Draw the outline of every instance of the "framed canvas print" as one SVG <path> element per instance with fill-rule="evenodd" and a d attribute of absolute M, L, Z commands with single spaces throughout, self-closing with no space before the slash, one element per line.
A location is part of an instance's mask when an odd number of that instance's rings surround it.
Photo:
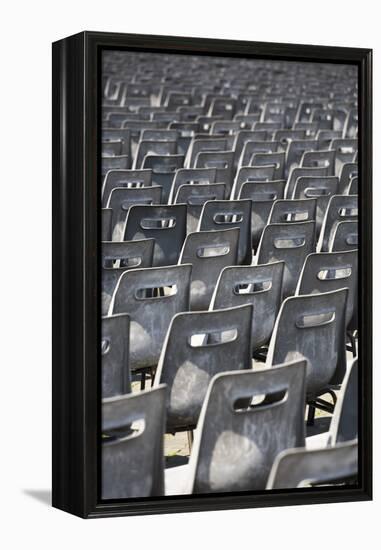
<path fill-rule="evenodd" d="M 371 92 L 371 50 L 186 38 L 85 32 L 53 43 L 53 506 L 83 517 L 93 517 L 361 500 L 372 499 L 372 342 L 371 219 L 372 215 Z"/>

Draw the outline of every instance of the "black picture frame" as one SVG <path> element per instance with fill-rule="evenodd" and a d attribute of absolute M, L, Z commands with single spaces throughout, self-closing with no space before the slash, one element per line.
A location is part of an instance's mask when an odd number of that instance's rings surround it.
<path fill-rule="evenodd" d="M 366 49 L 159 36 L 89 32 L 82 32 L 53 44 L 53 350 L 53 506 L 81 517 L 88 518 L 158 513 L 166 513 L 367 500 L 372 498 L 372 98 L 372 50 Z M 285 490 L 256 493 L 233 493 L 213 495 L 132 499 L 121 502 L 101 502 L 99 498 L 99 457 L 100 387 L 98 343 L 100 336 L 98 242 L 100 209 L 98 204 L 97 179 L 100 170 L 99 109 L 100 51 L 111 48 L 142 51 L 284 60 L 326 62 L 357 65 L 359 78 L 359 165 L 362 191 L 359 197 L 359 220 L 360 226 L 359 319 L 362 342 L 360 349 L 359 475 L 358 486 Z"/>

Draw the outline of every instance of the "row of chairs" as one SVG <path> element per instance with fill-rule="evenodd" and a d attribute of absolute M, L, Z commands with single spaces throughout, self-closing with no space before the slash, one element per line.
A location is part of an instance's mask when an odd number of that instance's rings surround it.
<path fill-rule="evenodd" d="M 306 438 L 304 417 L 307 362 L 299 360 L 271 368 L 221 373 L 212 378 L 202 408 L 188 465 L 164 469 L 163 443 L 165 428 L 165 414 L 168 389 L 162 384 L 140 393 L 105 399 L 103 403 L 102 494 L 105 499 L 186 494 L 291 488 L 332 483 L 355 482 L 358 462 L 357 423 L 358 366 L 356 359 L 349 367 L 329 430 L 320 446 Z"/>
<path fill-rule="evenodd" d="M 102 208 L 102 481 L 102 498 L 114 498 L 296 487 L 306 480 L 313 484 L 355 480 L 357 469 L 357 409 L 353 398 L 357 374 L 357 180 L 357 89 L 355 69 L 347 66 L 320 65 L 202 57 L 106 52 L 103 59 L 102 187 L 100 191 Z M 164 469 L 163 435 L 181 432 L 195 433 L 188 465 Z M 332 414 L 331 429 L 320 436 L 306 438 L 306 405 L 311 425 L 317 408 Z M 145 389 L 147 374 L 151 380 L 151 389 Z M 137 376 L 142 390 L 136 393 Z M 329 393 L 332 403 L 322 399 Z"/>

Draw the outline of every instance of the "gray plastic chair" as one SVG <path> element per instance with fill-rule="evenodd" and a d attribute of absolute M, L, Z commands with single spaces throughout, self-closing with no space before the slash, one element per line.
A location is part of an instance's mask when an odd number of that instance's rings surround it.
<path fill-rule="evenodd" d="M 111 157 L 118 156 L 122 154 L 122 141 L 120 140 L 115 140 L 111 141 L 111 140 L 104 141 L 102 140 L 101 148 L 101 152 L 102 158 L 107 157 Z"/>
<path fill-rule="evenodd" d="M 102 206 L 106 207 L 111 193 L 114 188 L 127 187 L 127 188 L 134 187 L 147 187 L 152 185 L 152 170 L 110 170 L 106 176 L 102 188 Z"/>
<path fill-rule="evenodd" d="M 112 213 L 113 215 L 112 209 L 108 208 L 102 208 L 101 211 L 101 241 L 109 241 L 111 240 L 112 218 Z"/>
<path fill-rule="evenodd" d="M 144 158 L 143 165 L 143 169 L 152 169 L 152 184 L 163 187 L 162 198 L 163 202 L 165 205 L 168 201 L 174 176 L 177 170 L 183 167 L 184 161 L 184 155 L 148 155 Z"/>
<path fill-rule="evenodd" d="M 177 313 L 189 310 L 190 288 L 192 265 L 180 265 L 176 266 L 130 270 L 121 275 L 114 293 L 110 307 L 111 313 L 128 313 L 131 319 L 130 334 L 130 366 L 132 371 L 147 368 L 156 367 L 167 330 L 173 316 Z"/>
<path fill-rule="evenodd" d="M 308 151 L 303 154 L 301 162 L 301 167 L 322 168 L 327 168 L 327 175 L 331 176 L 335 175 L 335 150 L 327 150 L 325 151 Z"/>
<path fill-rule="evenodd" d="M 315 223 L 314 221 L 267 225 L 264 229 L 259 245 L 256 261 L 257 264 L 265 264 L 280 261 L 285 261 L 283 281 L 283 298 L 294 294 L 300 273 L 307 255 L 311 253 L 315 250 Z"/>
<path fill-rule="evenodd" d="M 183 168 L 177 170 L 173 181 L 169 201 L 171 204 L 174 200 L 180 187 L 181 186 L 187 184 L 208 184 L 216 182 L 216 169 L 212 168 L 208 169 L 187 169 Z"/>
<path fill-rule="evenodd" d="M 161 203 L 162 188 L 158 186 L 150 186 L 152 187 L 129 188 L 114 188 L 110 195 L 107 207 L 112 209 L 113 213 L 112 220 L 112 241 L 118 241 L 123 240 L 126 220 L 130 207 L 134 205 L 157 205 Z"/>
<path fill-rule="evenodd" d="M 203 207 L 198 228 L 199 231 L 219 230 L 233 228 L 239 228 L 240 232 L 237 264 L 250 264 L 252 259 L 251 234 L 251 200 L 219 201 L 207 201 Z"/>
<path fill-rule="evenodd" d="M 355 303 L 358 290 L 357 280 L 358 274 L 358 255 L 356 250 L 342 252 L 337 252 L 315 253 L 308 255 L 305 261 L 295 293 L 297 295 L 315 294 L 327 292 L 344 288 L 348 289 L 346 321 L 346 326 L 348 326 L 353 316 Z"/>
<path fill-rule="evenodd" d="M 344 221 L 357 221 L 358 211 L 358 195 L 333 195 L 329 201 L 323 222 L 320 234 L 317 250 L 323 252 L 328 250 L 330 241 L 336 228 L 336 223 Z"/>
<path fill-rule="evenodd" d="M 310 401 L 333 385 L 341 384 L 346 370 L 345 327 L 346 306 L 348 290 L 344 289 L 319 294 L 289 297 L 282 304 L 274 329 L 270 343 L 267 359 L 268 366 L 279 364 L 283 362 L 304 358 L 308 361 L 307 372 L 307 400 Z"/>
<path fill-rule="evenodd" d="M 246 141 L 243 148 L 239 162 L 239 167 L 246 167 L 252 165 L 252 159 L 254 154 L 261 153 L 277 153 L 281 145 L 277 142 L 273 141 Z"/>
<path fill-rule="evenodd" d="M 252 201 L 251 220 L 251 227 L 252 247 L 256 251 L 264 228 L 267 225 L 270 212 L 274 202 L 279 199 L 283 198 L 285 186 L 285 180 L 278 180 L 280 181 L 256 182 L 248 182 L 244 183 L 240 190 L 239 199 L 249 199 Z"/>
<path fill-rule="evenodd" d="M 303 448 L 286 450 L 279 454 L 273 465 L 266 488 L 267 490 L 296 488 L 317 485 L 341 483 L 346 480 L 356 478 L 358 471 L 358 445 L 357 441 L 340 444 L 334 447 L 314 450 L 307 450 Z"/>
<path fill-rule="evenodd" d="M 355 440 L 358 436 L 358 415 L 359 411 L 358 406 L 358 361 L 356 357 L 349 366 L 345 375 L 342 386 L 341 391 L 338 396 L 328 431 L 324 431 L 306 438 L 306 445 L 307 449 L 313 449 L 322 448 L 340 443 Z"/>
<path fill-rule="evenodd" d="M 316 151 L 319 145 L 318 141 L 313 139 L 303 139 L 299 140 L 294 140 L 289 142 L 286 152 L 286 165 L 285 172 L 286 178 L 292 169 L 301 165 L 301 161 L 304 153 L 308 151 Z"/>
<path fill-rule="evenodd" d="M 196 431 L 189 465 L 166 470 L 165 475 L 166 494 L 206 493 L 259 490 L 264 490 L 274 460 L 282 450 L 304 445 L 305 437 L 304 411 L 305 391 L 305 360 L 268 369 L 264 368 L 253 371 L 229 372 L 216 375 L 209 386 L 202 409 Z"/>
<path fill-rule="evenodd" d="M 353 176 L 352 178 L 351 176 L 350 183 L 348 189 L 348 195 L 357 195 L 358 193 L 358 176 Z"/>
<path fill-rule="evenodd" d="M 338 193 L 338 178 L 334 176 L 324 176 L 320 177 L 312 176 L 302 176 L 297 179 L 294 189 L 293 196 L 294 199 L 300 199 L 315 198 L 317 202 L 316 211 L 316 225 L 317 235 L 319 235 L 321 227 L 330 197 Z"/>
<path fill-rule="evenodd" d="M 328 245 L 330 252 L 339 251 L 352 250 L 358 248 L 358 221 L 341 221 L 336 224 L 332 232 Z"/>
<path fill-rule="evenodd" d="M 155 383 L 164 383 L 168 386 L 167 401 L 167 431 L 172 433 L 183 430 L 191 430 L 195 428 L 209 384 L 215 374 L 232 370 L 251 369 L 251 331 L 252 305 L 244 306 L 216 311 L 187 313 L 179 314 L 174 317 L 169 328 L 158 366 Z"/>
<path fill-rule="evenodd" d="M 296 185 L 298 178 L 308 176 L 314 177 L 318 177 L 327 176 L 327 171 L 328 173 L 327 167 L 323 168 L 307 168 L 303 167 L 301 168 L 293 168 L 290 172 L 288 176 L 287 183 L 285 191 L 285 198 L 293 198 L 294 193 L 294 189 Z"/>
<path fill-rule="evenodd" d="M 240 230 L 236 228 L 212 231 L 201 231 L 189 234 L 186 239 L 180 256 L 179 263 L 190 263 L 193 265 L 190 298 L 190 310 L 207 310 L 209 306 L 216 284 L 222 269 L 226 267 L 237 263 Z"/>
<path fill-rule="evenodd" d="M 230 196 L 233 180 L 234 158 L 234 151 L 212 152 L 207 151 L 198 153 L 195 164 L 195 168 L 216 168 L 216 182 L 219 183 L 223 182 L 227 184 L 227 196 Z"/>
<path fill-rule="evenodd" d="M 242 192 L 242 188 L 246 183 L 263 182 L 269 182 L 274 181 L 275 165 L 268 165 L 270 166 L 243 167 L 238 170 L 232 190 L 230 199 L 240 198 Z"/>
<path fill-rule="evenodd" d="M 348 163 L 343 164 L 339 173 L 340 175 L 338 194 L 348 194 L 350 183 L 352 178 L 358 175 L 358 166 L 356 162 Z"/>
<path fill-rule="evenodd" d="M 259 166 L 263 165 L 266 166 L 271 165 L 275 165 L 275 169 L 273 179 L 278 180 L 283 179 L 285 175 L 285 152 L 278 152 L 276 153 L 257 153 L 253 155 L 250 165 L 253 166 Z"/>
<path fill-rule="evenodd" d="M 138 169 L 142 168 L 143 162 L 147 155 L 173 155 L 177 154 L 177 141 L 157 140 L 148 140 L 146 141 L 140 141 L 137 148 L 134 165 L 134 169 Z"/>
<path fill-rule="evenodd" d="M 106 317 L 102 317 L 101 359 L 102 371 L 102 398 L 106 398 L 129 393 L 131 390 L 131 378 L 129 366 L 129 341 L 130 319 L 127 314 L 120 314 Z"/>
<path fill-rule="evenodd" d="M 251 141 L 263 141 L 267 139 L 267 132 L 265 131 L 241 130 L 237 135 L 234 152 L 235 150 L 234 161 L 234 167 L 237 168 L 244 147 L 246 142 Z"/>
<path fill-rule="evenodd" d="M 114 156 L 102 156 L 101 163 L 101 171 L 103 176 L 106 176 L 107 172 L 111 170 L 124 169 L 128 169 L 130 165 L 130 157 L 127 155 L 116 155 Z"/>
<path fill-rule="evenodd" d="M 140 240 L 119 242 L 103 242 L 101 252 L 102 284 L 102 315 L 107 315 L 109 310 L 111 299 L 117 283 L 122 273 L 130 269 L 143 268 L 152 266 L 155 239 L 144 239 Z"/>
<path fill-rule="evenodd" d="M 185 204 L 187 205 L 187 234 L 196 231 L 197 229 L 203 206 L 207 201 L 214 200 L 224 200 L 225 196 L 225 183 L 216 183 L 214 184 L 201 184 L 193 185 L 185 184 L 179 187 L 175 198 L 174 203 Z"/>
<path fill-rule="evenodd" d="M 133 240 L 145 238 L 155 238 L 155 243 L 153 265 L 156 266 L 173 265 L 177 263 L 179 256 L 186 234 L 186 213 L 187 209 L 186 205 L 172 205 L 168 206 L 162 205 L 141 206 L 137 205 L 131 207 L 128 214 L 126 222 L 124 240 Z"/>
<path fill-rule="evenodd" d="M 130 133 L 128 129 L 102 128 L 102 142 L 113 141 L 117 140 L 121 142 L 121 154 L 131 156 L 130 143 Z"/>
<path fill-rule="evenodd" d="M 165 385 L 141 393 L 109 398 L 102 401 L 102 488 L 101 499 L 120 499 L 159 496 L 164 495 L 164 455 L 163 448 L 165 417 Z"/>
<path fill-rule="evenodd" d="M 265 265 L 249 266 L 237 266 L 227 267 L 222 270 L 215 288 L 209 309 L 215 310 L 247 304 L 253 304 L 252 331 L 252 350 L 255 351 L 269 342 L 281 303 L 282 285 L 284 266 L 284 262 L 280 262 Z"/>
<path fill-rule="evenodd" d="M 202 152 L 221 152 L 227 150 L 227 138 L 220 136 L 215 137 L 206 139 L 195 139 L 191 144 L 188 153 L 188 164 L 189 168 L 195 168 L 198 154 Z"/>
<path fill-rule="evenodd" d="M 342 131 L 338 130 L 326 130 L 322 129 L 317 132 L 316 138 L 318 142 L 318 149 L 322 149 L 326 150 L 331 148 L 332 141 L 336 139 L 340 139 L 342 136 Z"/>
<path fill-rule="evenodd" d="M 285 223 L 292 223 L 306 221 L 315 221 L 316 217 L 316 199 L 312 198 L 307 199 L 278 199 L 273 202 L 268 220 L 268 224 Z"/>
<path fill-rule="evenodd" d="M 358 149 L 358 139 L 353 139 L 345 138 L 343 139 L 334 139 L 331 144 L 330 149 L 335 150 L 335 173 L 339 174 L 344 164 L 354 162 L 355 156 Z"/>

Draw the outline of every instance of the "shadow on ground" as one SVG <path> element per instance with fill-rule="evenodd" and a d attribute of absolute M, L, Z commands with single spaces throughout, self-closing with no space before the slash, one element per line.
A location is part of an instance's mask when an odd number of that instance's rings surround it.
<path fill-rule="evenodd" d="M 33 498 L 43 504 L 47 506 L 51 506 L 51 490 L 45 489 L 24 489 L 23 492 L 24 494 Z"/>

